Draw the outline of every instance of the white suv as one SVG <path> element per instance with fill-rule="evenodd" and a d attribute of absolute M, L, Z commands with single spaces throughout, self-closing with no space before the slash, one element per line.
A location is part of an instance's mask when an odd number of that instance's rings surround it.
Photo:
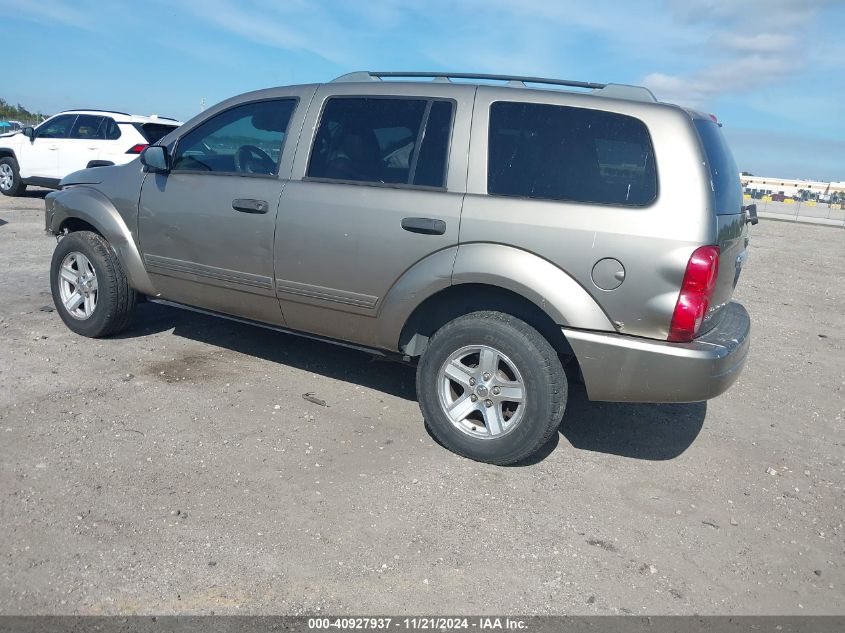
<path fill-rule="evenodd" d="M 85 168 L 127 163 L 136 158 L 149 144 L 153 144 L 182 123 L 172 119 L 154 116 L 139 116 L 116 112 L 92 110 L 61 111 L 35 128 L 25 128 L 17 133 L 0 137 L 0 193 L 11 196 L 20 195 L 28 184 L 58 189 L 60 180 L 68 174 Z"/>

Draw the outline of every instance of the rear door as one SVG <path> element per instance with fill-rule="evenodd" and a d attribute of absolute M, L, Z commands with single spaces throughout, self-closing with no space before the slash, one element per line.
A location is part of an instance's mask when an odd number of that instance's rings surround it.
<path fill-rule="evenodd" d="M 296 89 L 288 89 L 277 97 L 239 103 L 222 109 L 180 136 L 173 151 L 171 172 L 164 174 L 148 174 L 142 187 L 139 212 L 140 247 L 153 283 L 165 298 L 195 306 L 274 324 L 284 323 L 273 285 L 273 243 L 277 208 L 285 180 L 278 177 L 289 172 L 299 125 L 292 123 L 300 99 Z M 286 142 L 289 128 L 295 130 L 291 145 Z"/>
<path fill-rule="evenodd" d="M 701 330 L 706 331 L 717 324 L 719 314 L 724 306 L 730 301 L 747 255 L 747 233 L 746 218 L 743 208 L 742 188 L 737 167 L 730 149 L 718 124 L 709 118 L 694 118 L 694 124 L 700 138 L 710 175 L 714 209 L 717 223 L 717 244 L 720 248 L 719 272 L 707 319 Z"/>
<path fill-rule="evenodd" d="M 469 125 L 474 87 L 402 85 L 386 96 L 384 86 L 358 83 L 323 85 L 316 94 L 303 128 L 314 133 L 302 139 L 294 167 L 294 177 L 284 191 L 278 217 L 275 252 L 277 289 L 289 327 L 364 344 L 372 344 L 374 324 L 380 304 L 395 282 L 408 270 L 429 255 L 457 245 L 461 207 L 464 196 Z M 451 275 L 451 265 L 441 272 L 445 280 Z"/>
<path fill-rule="evenodd" d="M 96 115 L 79 114 L 71 128 L 67 139 L 62 142 L 58 151 L 59 175 L 63 177 L 73 172 L 86 168 L 89 162 L 96 159 L 105 141 L 105 117 Z"/>

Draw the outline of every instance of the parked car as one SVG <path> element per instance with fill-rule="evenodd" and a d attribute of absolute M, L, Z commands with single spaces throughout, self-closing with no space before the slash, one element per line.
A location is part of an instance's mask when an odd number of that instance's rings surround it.
<path fill-rule="evenodd" d="M 165 117 L 128 115 L 124 113 L 94 110 L 72 110 L 54 115 L 36 127 L 23 128 L 19 133 L 0 138 L 0 193 L 11 196 L 20 195 L 28 184 L 57 189 L 60 179 L 73 172 L 89 167 L 124 164 L 133 160 L 150 144 L 156 142 L 181 124 L 177 121 Z"/>
<path fill-rule="evenodd" d="M 645 88 L 528 78 L 473 75 L 400 74 L 409 81 L 389 80 L 393 73 L 354 73 L 325 84 L 282 87 L 243 94 L 213 107 L 145 150 L 137 163 L 79 171 L 46 197 L 46 229 L 59 237 L 49 277 L 58 314 L 72 331 L 88 337 L 108 336 L 127 328 L 137 295 L 416 361 L 417 393 L 424 420 L 440 443 L 463 456 L 497 464 L 511 464 L 531 456 L 558 430 L 568 397 L 566 366 L 583 379 L 592 400 L 668 402 L 701 401 L 723 393 L 739 376 L 749 347 L 750 318 L 742 306 L 730 300 L 746 255 L 749 221 L 734 160 L 718 125 L 710 116 L 657 101 Z M 447 81 L 454 78 L 505 81 L 502 86 Z M 586 94 L 558 88 L 588 88 Z"/>

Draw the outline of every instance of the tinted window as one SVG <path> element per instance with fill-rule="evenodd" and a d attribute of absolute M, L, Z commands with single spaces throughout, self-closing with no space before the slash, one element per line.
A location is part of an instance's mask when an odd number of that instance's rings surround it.
<path fill-rule="evenodd" d="M 121 132 L 117 123 L 112 119 L 106 116 L 105 123 L 105 132 L 107 140 L 116 140 L 120 138 Z"/>
<path fill-rule="evenodd" d="M 183 170 L 272 175 L 277 172 L 287 127 L 296 104 L 295 100 L 288 99 L 250 103 L 235 107 L 211 118 L 178 140 L 172 169 Z"/>
<path fill-rule="evenodd" d="M 173 130 L 178 126 L 172 125 L 149 123 L 142 124 L 133 124 L 146 140 L 149 144 L 154 144 Z"/>
<path fill-rule="evenodd" d="M 713 188 L 717 215 L 740 214 L 743 202 L 741 185 L 738 171 L 734 159 L 721 130 L 714 121 L 697 118 L 694 122 L 705 152 L 710 173 L 712 189 Z"/>
<path fill-rule="evenodd" d="M 657 187 L 653 149 L 646 127 L 641 121 L 628 116 L 596 110 L 540 104 L 498 102 L 491 105 L 490 119 L 488 169 L 488 192 L 499 195 L 631 206 L 642 206 L 655 199 Z"/>
<path fill-rule="evenodd" d="M 418 99 L 355 98 L 332 98 L 326 103 L 312 150 L 307 175 L 311 177 L 348 181 L 416 185 L 443 187 L 445 180 L 445 169 L 453 106 L 452 102 Z"/>
<path fill-rule="evenodd" d="M 37 128 L 37 138 L 66 138 L 73 123 L 78 115 L 61 115 L 49 120 L 44 123 Z"/>
<path fill-rule="evenodd" d="M 432 105 L 420 147 L 419 157 L 416 166 L 413 184 L 425 186 L 440 187 L 445 183 L 448 149 L 451 136 L 453 107 L 453 103 L 446 101 L 435 101 Z"/>
<path fill-rule="evenodd" d="M 79 115 L 71 129 L 70 137 L 76 139 L 105 139 L 105 132 L 104 117 L 91 115 Z"/>

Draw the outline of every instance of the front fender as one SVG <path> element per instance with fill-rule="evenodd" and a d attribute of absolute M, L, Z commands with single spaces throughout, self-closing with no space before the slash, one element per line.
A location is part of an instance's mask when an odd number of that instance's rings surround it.
<path fill-rule="evenodd" d="M 145 268 L 137 246 L 129 229 L 123 219 L 107 197 L 93 188 L 84 186 L 75 186 L 64 190 L 49 193 L 46 197 L 45 224 L 48 231 L 56 235 L 60 233 L 65 222 L 70 219 L 79 219 L 91 225 L 107 240 L 121 263 L 130 285 L 140 293 L 154 296 L 158 294 L 153 285 Z"/>

